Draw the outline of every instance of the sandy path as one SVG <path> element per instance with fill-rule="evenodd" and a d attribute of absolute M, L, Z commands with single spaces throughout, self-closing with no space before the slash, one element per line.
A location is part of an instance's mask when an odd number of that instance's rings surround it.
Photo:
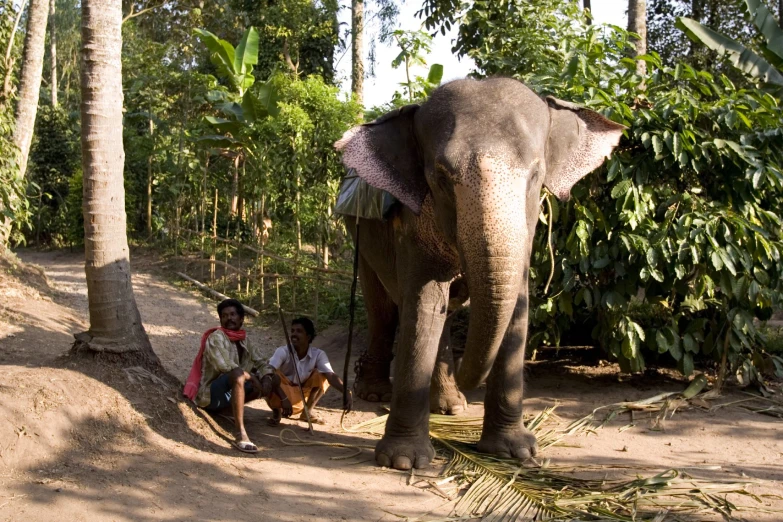
<path fill-rule="evenodd" d="M 330 457 L 347 454 L 345 449 L 318 447 L 286 447 L 277 440 L 281 429 L 264 425 L 269 412 L 265 405 L 255 402 L 246 416 L 249 433 L 262 450 L 254 457 L 234 451 L 224 437 L 232 424 L 221 420 L 217 437 L 203 420 L 190 428 L 208 438 L 207 450 L 192 447 L 205 445 L 203 441 L 177 440 L 177 436 L 145 428 L 144 415 L 114 390 L 77 372 L 39 368 L 68 349 L 74 332 L 86 329 L 87 302 L 82 257 L 69 253 L 23 251 L 20 258 L 43 267 L 55 291 L 53 300 L 38 298 L 30 308 L 0 318 L 12 337 L 0 338 L 0 403 L 0 417 L 9 421 L 0 432 L 0 520 L 29 520 L 58 514 L 58 520 L 308 520 L 396 520 L 396 515 L 419 515 L 444 504 L 441 498 L 406 484 L 406 476 L 374 467 L 370 450 L 355 459 L 332 461 Z M 158 276 L 136 270 L 133 279 L 136 299 L 153 347 L 169 371 L 184 381 L 203 330 L 217 322 L 214 302 L 173 286 Z M 339 431 L 339 395 L 332 391 L 322 400 L 327 426 L 318 426 L 315 441 L 375 445 L 373 436 L 332 435 Z M 283 334 L 251 322 L 246 325 L 252 340 L 271 350 L 278 345 Z M 376 405 L 358 405 L 365 413 L 352 414 L 351 421 L 375 416 Z M 322 335 L 321 344 L 330 354 L 341 350 Z M 283 427 L 293 428 L 304 438 L 309 439 L 299 423 L 289 421 Z M 342 358 L 332 356 L 333 365 L 342 367 Z M 47 398 L 44 412 L 38 406 L 43 395 Z M 106 417 L 120 419 L 117 424 L 104 422 Z M 15 400 L 2 401 L 4 391 Z M 24 390 L 12 390 L 21 381 Z M 22 437 L 15 431 L 24 428 Z"/>
<path fill-rule="evenodd" d="M 73 332 L 84 329 L 87 310 L 82 258 L 76 254 L 24 251 L 20 257 L 43 267 L 56 291 L 52 297 L 15 287 L 0 288 L 9 297 L 0 316 L 0 326 L 13 336 L 0 337 L 0 420 L 0 480 L 0 520 L 35 519 L 57 513 L 60 520 L 398 520 L 397 515 L 417 516 L 432 510 L 443 516 L 450 511 L 441 498 L 406 483 L 406 476 L 374 467 L 370 451 L 348 461 L 328 459 L 346 451 L 322 447 L 286 447 L 278 440 L 280 429 L 265 426 L 268 411 L 264 404 L 254 404 L 247 416 L 249 432 L 262 449 L 256 457 L 233 451 L 224 435 L 232 428 L 226 421 L 213 426 L 194 416 L 183 404 L 169 405 L 177 393 L 136 396 L 123 375 L 96 378 L 49 363 L 69 348 Z M 571 447 L 550 448 L 546 455 L 556 465 L 628 465 L 627 477 L 676 466 L 694 468 L 697 475 L 717 479 L 747 479 L 764 481 L 753 490 L 758 493 L 779 493 L 783 488 L 783 425 L 780 420 L 731 406 L 710 412 L 697 408 L 679 411 L 661 430 L 654 430 L 649 415 L 623 416 L 592 436 L 570 439 Z M 143 259 L 134 262 L 134 292 L 154 349 L 168 369 L 181 380 L 187 373 L 202 330 L 216 322 L 215 303 L 167 282 Z M 526 405 L 531 413 L 557 403 L 564 424 L 584 415 L 596 407 L 623 400 L 637 400 L 684 388 L 684 382 L 655 376 L 618 380 L 615 366 L 588 368 L 566 364 L 530 364 Z M 331 391 L 323 401 L 327 425 L 319 428 L 315 441 L 374 445 L 374 438 L 339 432 L 339 395 Z M 321 336 L 318 344 L 327 351 L 335 367 L 342 367 L 343 333 L 336 330 Z M 249 323 L 250 338 L 271 350 L 282 341 L 276 328 Z M 350 423 L 377 415 L 377 406 L 357 400 L 357 410 Z M 470 414 L 482 415 L 481 392 L 470 394 Z M 748 520 L 783 520 L 783 514 L 750 514 Z M 783 510 L 783 502 L 765 497 L 763 505 Z M 735 391 L 717 402 L 728 402 L 745 397 Z M 157 411 L 155 401 L 169 408 Z"/>

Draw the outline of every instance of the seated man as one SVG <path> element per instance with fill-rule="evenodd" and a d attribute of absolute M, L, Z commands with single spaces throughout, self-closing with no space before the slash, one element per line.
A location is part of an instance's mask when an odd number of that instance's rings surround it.
<path fill-rule="evenodd" d="M 255 372 L 265 364 L 260 348 L 248 349 L 245 330 L 241 329 L 244 321 L 244 310 L 240 302 L 234 299 L 227 299 L 218 304 L 217 309 L 222 327 L 208 329 L 202 337 L 200 350 L 195 360 L 183 392 L 189 398 L 198 406 L 211 413 L 233 413 L 234 422 L 238 429 L 234 446 L 241 451 L 251 453 L 258 452 L 257 448 L 250 440 L 245 430 L 243 414 L 245 403 L 275 393 L 282 395 L 279 390 L 273 390 L 273 381 L 267 378 L 263 384 Z"/>
<path fill-rule="evenodd" d="M 269 420 L 270 425 L 278 425 L 283 415 L 287 417 L 293 413 L 300 414 L 299 420 L 306 420 L 303 404 L 305 399 L 312 423 L 323 423 L 322 419 L 314 413 L 314 408 L 330 385 L 343 393 L 343 382 L 334 372 L 324 351 L 309 345 L 315 337 L 315 328 L 310 319 L 302 317 L 293 320 L 291 324 L 290 340 L 296 353 L 297 361 L 292 363 L 288 346 L 278 347 L 268 363 L 268 374 L 264 376 L 265 382 L 270 375 L 275 380 L 267 387 L 283 393 L 269 393 L 266 397 L 267 402 L 273 412 L 273 417 Z M 297 375 L 294 364 L 301 380 L 305 398 L 301 395 L 297 381 Z M 352 402 L 352 397 L 349 390 L 349 408 Z"/>

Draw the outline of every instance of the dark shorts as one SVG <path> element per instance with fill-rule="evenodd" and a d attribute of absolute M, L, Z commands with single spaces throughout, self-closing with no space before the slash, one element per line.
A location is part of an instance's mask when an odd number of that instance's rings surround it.
<path fill-rule="evenodd" d="M 209 405 L 203 409 L 207 411 L 219 411 L 230 406 L 232 391 L 232 387 L 230 382 L 229 373 L 225 373 L 210 383 L 210 389 L 211 401 Z M 244 384 L 246 400 L 249 395 L 255 391 L 249 379 Z"/>

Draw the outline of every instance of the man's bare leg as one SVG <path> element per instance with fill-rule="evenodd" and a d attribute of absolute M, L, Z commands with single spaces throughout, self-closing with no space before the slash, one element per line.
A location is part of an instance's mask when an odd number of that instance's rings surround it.
<path fill-rule="evenodd" d="M 280 387 L 281 380 L 278 374 L 267 374 L 260 378 L 259 382 L 260 390 L 260 396 L 266 398 L 268 406 L 269 404 L 269 400 L 275 396 L 279 398 L 281 403 L 286 400 L 286 396 Z M 272 416 L 267 423 L 271 426 L 277 426 L 281 422 L 283 415 L 283 409 L 270 406 L 272 412 Z"/>
<path fill-rule="evenodd" d="M 231 406 L 235 424 L 239 431 L 236 441 L 240 449 L 245 448 L 249 450 L 258 450 L 250 440 L 245 429 L 244 422 L 244 407 L 246 399 L 251 400 L 257 398 L 260 393 L 260 383 L 254 382 L 258 380 L 256 379 L 240 368 L 235 368 L 230 374 L 229 379 L 232 386 Z M 245 392 L 245 382 L 253 378 L 254 396 L 246 397 Z"/>
<path fill-rule="evenodd" d="M 314 412 L 315 407 L 324 394 L 325 393 L 322 387 L 317 387 L 309 389 L 309 395 L 305 389 L 305 393 L 308 395 L 306 404 L 307 410 L 310 416 L 311 422 L 316 423 L 323 423 L 322 417 Z M 304 421 L 308 420 L 304 411 L 303 411 L 299 418 Z"/>

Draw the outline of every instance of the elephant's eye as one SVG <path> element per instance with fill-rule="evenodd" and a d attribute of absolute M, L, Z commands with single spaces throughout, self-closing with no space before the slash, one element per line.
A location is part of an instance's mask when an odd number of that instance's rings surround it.
<path fill-rule="evenodd" d="M 437 164 L 435 171 L 435 183 L 439 190 L 448 195 L 452 194 L 453 190 L 453 182 L 452 177 L 450 173 L 445 166 L 441 164 Z"/>
<path fill-rule="evenodd" d="M 435 173 L 439 183 L 443 180 L 449 182 L 450 182 L 452 177 L 448 167 L 441 163 L 436 164 Z"/>

